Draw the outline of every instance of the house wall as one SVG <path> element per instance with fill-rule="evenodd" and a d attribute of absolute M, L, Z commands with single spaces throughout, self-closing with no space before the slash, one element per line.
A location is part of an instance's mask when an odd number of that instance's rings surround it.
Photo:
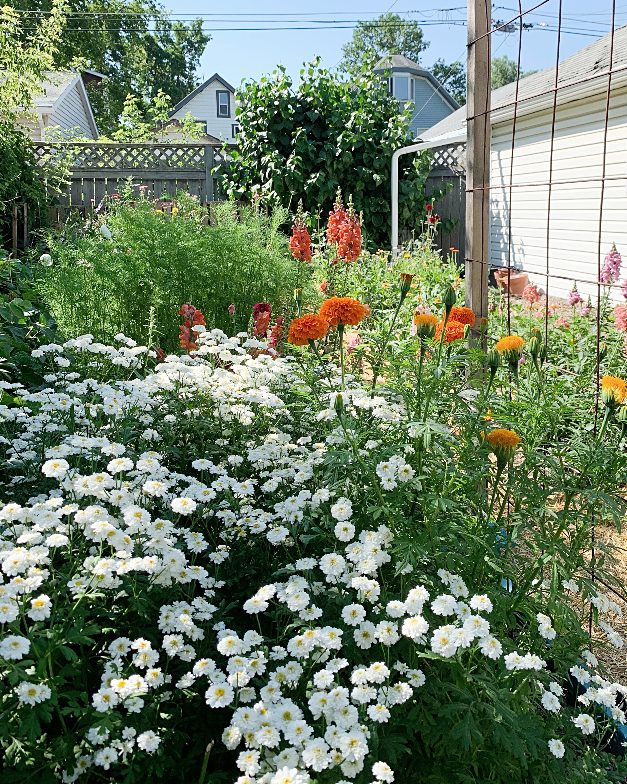
<path fill-rule="evenodd" d="M 229 142 L 234 142 L 235 138 L 232 133 L 232 126 L 237 124 L 235 113 L 235 98 L 232 93 L 230 102 L 231 118 L 217 117 L 217 91 L 226 89 L 220 82 L 214 81 L 194 97 L 178 111 L 172 115 L 173 118 L 182 119 L 189 113 L 197 119 L 206 122 L 208 134 Z"/>
<path fill-rule="evenodd" d="M 78 85 L 75 85 L 72 89 L 67 92 L 61 99 L 57 101 L 49 118 L 47 126 L 58 126 L 62 131 L 67 130 L 71 136 L 77 134 L 91 139 L 96 138 L 89 122 L 87 113 L 81 97 Z"/>
<path fill-rule="evenodd" d="M 443 98 L 425 78 L 414 77 L 414 108 L 409 128 L 413 139 L 455 111 Z"/>
<path fill-rule="evenodd" d="M 552 174 L 550 168 L 552 109 L 517 119 L 513 158 L 513 186 L 510 191 L 510 167 L 512 163 L 512 121 L 492 126 L 490 210 L 490 259 L 494 266 L 512 265 L 529 272 L 531 280 L 553 296 L 566 297 L 576 279 L 581 295 L 596 297 L 599 255 L 601 263 L 613 242 L 627 259 L 627 87 L 611 93 L 606 149 L 604 156 L 605 94 L 557 106 L 553 152 Z M 601 199 L 603 203 L 600 249 L 599 253 L 599 222 Z M 601 185 L 605 157 L 605 184 L 603 198 Z M 611 293 L 614 299 L 619 299 L 621 293 L 616 289 Z M 549 212 L 549 188 L 545 183 L 552 181 Z M 622 278 L 627 277 L 627 269 L 623 268 Z M 511 212 L 511 243 L 509 224 Z"/>

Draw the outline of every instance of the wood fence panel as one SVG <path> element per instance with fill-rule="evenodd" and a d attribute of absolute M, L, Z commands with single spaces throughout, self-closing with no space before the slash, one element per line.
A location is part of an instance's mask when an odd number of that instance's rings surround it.
<path fill-rule="evenodd" d="M 448 191 L 435 202 L 435 211 L 442 219 L 436 239 L 437 246 L 445 257 L 451 248 L 455 248 L 463 254 L 465 246 L 466 181 L 465 176 L 465 144 L 456 143 L 452 145 L 436 148 L 432 152 L 432 168 L 425 186 L 427 197 L 432 195 L 443 189 Z"/>
<path fill-rule="evenodd" d="M 219 197 L 217 183 L 217 167 L 228 166 L 228 159 L 219 147 L 210 144 L 156 143 L 136 143 L 60 142 L 35 144 L 34 149 L 40 161 L 58 161 L 70 169 L 69 182 L 60 189 L 55 200 L 59 206 L 89 207 L 118 192 L 130 183 L 139 196 L 141 186 L 151 198 L 160 199 L 164 194 L 171 198 L 175 197 L 177 191 L 183 191 L 198 198 L 201 203 L 210 203 Z"/>

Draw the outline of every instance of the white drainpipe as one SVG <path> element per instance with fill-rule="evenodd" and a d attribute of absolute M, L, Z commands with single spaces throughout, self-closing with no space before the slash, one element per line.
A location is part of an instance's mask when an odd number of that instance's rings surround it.
<path fill-rule="evenodd" d="M 399 225 L 398 214 L 398 195 L 399 173 L 399 160 L 401 156 L 426 149 L 428 149 L 432 146 L 428 143 L 416 143 L 396 150 L 393 154 L 391 162 L 391 242 L 392 258 L 396 257 L 399 251 L 398 244 Z"/>

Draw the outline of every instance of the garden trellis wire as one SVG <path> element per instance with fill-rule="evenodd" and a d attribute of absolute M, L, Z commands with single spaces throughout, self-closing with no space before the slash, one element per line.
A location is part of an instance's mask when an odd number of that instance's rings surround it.
<path fill-rule="evenodd" d="M 564 62 L 562 31 L 566 0 L 555 0 L 556 24 L 554 67 L 525 78 L 521 70 L 524 23 L 537 8 L 546 13 L 549 0 L 523 7 L 523 0 L 518 0 L 518 12 L 505 23 L 493 23 L 491 5 L 484 0 L 468 0 L 468 71 L 465 276 L 467 302 L 481 318 L 488 318 L 490 273 L 501 269 L 503 325 L 511 334 L 514 306 L 512 279 L 521 272 L 530 274 L 543 291 L 543 318 L 539 318 L 550 363 L 551 351 L 549 326 L 552 307 L 559 307 L 566 285 L 586 292 L 592 304 L 595 327 L 594 356 L 594 435 L 599 432 L 601 403 L 600 383 L 603 365 L 603 311 L 619 293 L 620 283 L 604 270 L 604 258 L 614 230 L 627 208 L 627 175 L 617 142 L 617 114 L 623 109 L 622 122 L 627 130 L 627 76 L 627 27 L 616 27 L 616 0 L 605 1 L 609 30 L 604 37 Z M 517 27 L 517 80 L 494 96 L 490 82 L 491 40 L 504 25 Z M 588 256 L 587 263 L 556 264 L 560 244 L 574 246 L 568 235 L 584 238 L 579 241 Z M 596 583 L 597 539 L 594 520 L 587 574 Z M 574 130 L 576 124 L 592 144 L 587 161 Z M 590 218 L 585 226 L 576 225 L 582 216 L 576 200 L 584 204 Z M 592 606 L 587 623 L 591 637 L 594 628 Z M 488 327 L 487 343 L 498 338 Z M 606 588 L 624 600 L 622 593 L 605 584 Z M 612 199 L 608 208 L 608 189 L 612 187 Z M 527 255 L 533 256 L 531 264 L 525 264 Z M 541 253 L 544 257 L 543 269 L 539 267 Z"/>

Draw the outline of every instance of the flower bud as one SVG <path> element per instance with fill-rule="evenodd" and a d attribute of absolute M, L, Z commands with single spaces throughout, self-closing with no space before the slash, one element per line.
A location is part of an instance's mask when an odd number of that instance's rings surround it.
<path fill-rule="evenodd" d="M 403 302 L 409 292 L 414 276 L 413 274 L 407 273 L 401 273 L 400 277 L 401 285 L 400 295 Z"/>
<path fill-rule="evenodd" d="M 452 286 L 449 285 L 446 290 L 444 297 L 445 311 L 447 318 L 451 310 L 457 301 L 457 297 L 455 291 Z"/>
<path fill-rule="evenodd" d="M 501 364 L 501 358 L 499 352 L 494 350 L 490 350 L 487 354 L 487 366 L 489 370 L 492 377 L 494 377 L 497 371 Z"/>

